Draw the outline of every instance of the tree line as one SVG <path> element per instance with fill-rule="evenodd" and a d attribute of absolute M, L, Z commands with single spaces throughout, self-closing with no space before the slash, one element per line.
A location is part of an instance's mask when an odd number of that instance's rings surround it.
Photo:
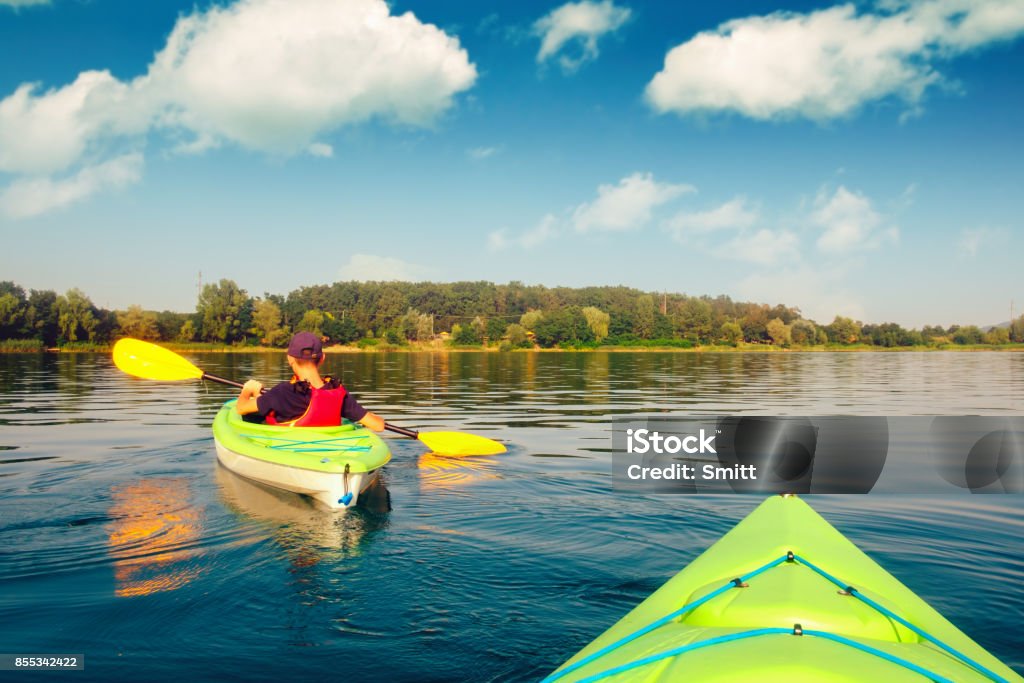
<path fill-rule="evenodd" d="M 895 323 L 867 324 L 839 315 L 826 325 L 803 317 L 796 307 L 734 301 L 725 295 L 716 297 L 647 292 L 624 286 L 570 288 L 484 282 L 343 282 L 299 288 L 285 296 L 267 293 L 260 297 L 251 296 L 230 279 L 203 286 L 194 312 L 151 311 L 136 305 L 114 311 L 98 307 L 78 288 L 61 294 L 48 290 L 25 290 L 11 281 L 0 282 L 0 340 L 24 340 L 47 347 L 90 343 L 104 346 L 123 336 L 164 342 L 283 346 L 294 331 L 316 332 L 330 343 L 369 345 L 380 343 L 403 344 L 443 339 L 454 345 L 500 344 L 505 348 L 627 346 L 674 346 L 768 344 L 783 347 L 821 345 L 897 347 L 952 344 L 966 345 L 1024 343 L 1024 315 L 1004 327 L 984 330 L 974 325 L 907 329 Z"/>

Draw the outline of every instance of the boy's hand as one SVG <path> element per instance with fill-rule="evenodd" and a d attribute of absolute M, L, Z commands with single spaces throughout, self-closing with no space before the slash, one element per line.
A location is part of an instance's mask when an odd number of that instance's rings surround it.
<path fill-rule="evenodd" d="M 257 412 L 259 408 L 257 400 L 262 390 L 263 386 L 259 381 L 253 380 L 248 380 L 242 387 L 235 405 L 236 412 L 242 415 Z"/>

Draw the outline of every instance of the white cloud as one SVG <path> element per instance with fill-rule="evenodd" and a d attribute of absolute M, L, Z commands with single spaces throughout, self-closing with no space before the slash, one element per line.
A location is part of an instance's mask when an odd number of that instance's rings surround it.
<path fill-rule="evenodd" d="M 599 54 L 598 39 L 605 34 L 616 31 L 629 19 L 631 12 L 629 8 L 615 6 L 611 0 L 597 2 L 584 0 L 564 4 L 535 22 L 533 31 L 541 37 L 541 45 L 537 55 L 537 62 L 542 63 L 556 56 L 570 43 L 578 43 L 580 53 L 574 57 L 564 54 L 559 57 L 559 63 L 565 73 L 572 73 L 584 64 L 597 58 Z"/>
<path fill-rule="evenodd" d="M 756 231 L 742 231 L 726 243 L 717 248 L 714 252 L 719 257 L 767 266 L 799 259 L 799 239 L 796 234 L 783 230 L 760 229 Z"/>
<path fill-rule="evenodd" d="M 0 0 L 0 6 L 8 6 L 16 9 L 22 7 L 44 5 L 50 4 L 51 0 Z"/>
<path fill-rule="evenodd" d="M 125 83 L 105 71 L 84 71 L 69 85 L 41 92 L 36 84 L 23 84 L 0 102 L 0 171 L 29 175 L 65 172 L 88 159 L 90 164 L 129 143 L 140 149 L 146 134 L 159 131 L 193 140 L 178 144 L 176 151 L 195 154 L 228 142 L 254 150 L 285 154 L 326 152 L 327 146 L 316 138 L 341 127 L 375 119 L 401 125 L 429 126 L 452 105 L 454 96 L 472 86 L 478 73 L 458 41 L 433 25 L 422 23 L 411 13 L 393 16 L 384 0 L 351 0 L 340 4 L 331 0 L 241 0 L 229 6 L 215 6 L 179 18 L 145 75 Z"/>
<path fill-rule="evenodd" d="M 687 237 L 693 235 L 699 235 L 722 230 L 741 230 L 753 227 L 758 218 L 757 212 L 747 206 L 746 200 L 742 197 L 737 197 L 716 208 L 701 212 L 690 213 L 686 212 L 679 212 L 666 222 L 666 227 L 677 241 L 685 242 Z"/>
<path fill-rule="evenodd" d="M 509 247 L 514 243 L 514 239 L 510 238 L 508 232 L 508 228 L 502 228 L 491 232 L 488 236 L 488 249 L 491 251 L 498 251 Z"/>
<path fill-rule="evenodd" d="M 307 149 L 308 153 L 313 156 L 323 158 L 329 158 L 333 157 L 334 153 L 333 147 L 327 143 L 316 142 L 309 145 Z"/>
<path fill-rule="evenodd" d="M 451 105 L 453 95 L 472 86 L 477 72 L 457 40 L 432 25 L 422 23 L 410 12 L 394 17 L 383 0 L 356 0 L 340 3 L 329 0 L 245 0 L 224 8 L 215 7 L 179 19 L 166 44 L 137 86 L 154 97 L 167 96 L 161 111 L 163 124 L 224 138 L 254 149 L 290 153 L 307 146 L 317 134 L 376 117 L 404 124 L 427 125 Z"/>
<path fill-rule="evenodd" d="M 962 230 L 957 246 L 960 252 L 972 258 L 976 256 L 980 245 L 983 239 L 984 235 L 981 230 L 972 229 Z"/>
<path fill-rule="evenodd" d="M 515 247 L 530 249 L 546 242 L 571 226 L 578 232 L 620 232 L 638 229 L 649 223 L 656 208 L 682 194 L 695 191 L 691 185 L 663 183 L 656 181 L 651 173 L 635 173 L 624 178 L 616 185 L 605 184 L 598 187 L 596 200 L 567 209 L 562 215 L 548 213 L 532 228 L 517 235 L 504 228 L 491 232 L 488 236 L 488 249 L 494 251 Z"/>
<path fill-rule="evenodd" d="M 491 251 L 497 251 L 515 246 L 528 249 L 538 246 L 556 236 L 558 232 L 558 218 L 552 214 L 546 214 L 535 227 L 515 237 L 510 236 L 508 230 L 504 228 L 490 233 L 488 240 L 488 246 Z"/>
<path fill-rule="evenodd" d="M 933 63 L 997 41 L 1013 39 L 1024 31 L 1024 2 L 1002 0 L 911 0 L 889 2 L 873 11 L 859 12 L 855 4 L 843 4 L 809 13 L 779 12 L 728 21 L 713 31 L 702 32 L 667 52 L 664 67 L 645 88 L 648 101 L 659 112 L 685 113 L 731 111 L 756 119 L 804 117 L 821 121 L 849 115 L 868 102 L 894 96 L 905 101 L 911 112 L 918 110 L 926 90 L 944 82 Z"/>
<path fill-rule="evenodd" d="M 1002 241 L 1006 236 L 1005 230 L 982 227 L 962 230 L 956 245 L 958 250 L 961 254 L 970 258 L 975 258 L 983 246 L 990 245 L 994 242 Z"/>
<path fill-rule="evenodd" d="M 655 181 L 652 174 L 635 173 L 624 178 L 616 185 L 601 185 L 598 189 L 598 196 L 593 202 L 581 204 L 573 211 L 572 222 L 577 232 L 624 231 L 636 229 L 648 223 L 655 208 L 685 193 L 696 191 L 691 185 L 662 183 Z"/>
<path fill-rule="evenodd" d="M 718 257 L 762 265 L 771 265 L 787 260 L 799 259 L 800 245 L 798 236 L 791 231 L 762 228 L 753 230 L 760 219 L 759 212 L 750 207 L 746 199 L 738 196 L 714 208 L 699 212 L 679 212 L 664 223 L 664 227 L 676 242 L 704 250 Z"/>
<path fill-rule="evenodd" d="M 467 155 L 476 160 L 482 160 L 491 157 L 499 151 L 499 147 L 491 146 L 482 146 L 473 148 L 467 150 Z"/>
<path fill-rule="evenodd" d="M 817 241 L 818 248 L 826 252 L 843 252 L 858 249 L 876 248 L 885 240 L 895 240 L 899 234 L 895 227 L 883 229 L 883 218 L 873 207 L 870 200 L 864 194 L 849 191 L 841 185 L 830 197 L 823 191 L 819 193 L 815 201 L 815 209 L 811 216 L 812 223 L 824 231 Z"/>
<path fill-rule="evenodd" d="M 0 171 L 28 174 L 50 173 L 65 170 L 79 160 L 98 136 L 114 134 L 126 135 L 144 129 L 146 124 L 139 121 L 130 103 L 130 88 L 105 71 L 83 71 L 70 85 L 37 94 L 38 86 L 34 84 L 22 84 L 12 94 L 0 101 Z"/>
<path fill-rule="evenodd" d="M 410 281 L 423 280 L 429 277 L 431 269 L 427 267 L 407 262 L 397 258 L 363 254 L 353 254 L 348 263 L 342 266 L 339 271 L 339 275 L 342 280 L 369 281 Z"/>
<path fill-rule="evenodd" d="M 861 320 L 865 319 L 865 308 L 859 296 L 842 283 L 848 274 L 843 267 L 814 268 L 806 266 L 779 271 L 775 270 L 750 274 L 737 283 L 735 293 L 738 298 L 757 301 L 779 302 L 798 307 L 804 317 L 815 320 L 823 324 L 830 323 L 837 314 Z"/>
<path fill-rule="evenodd" d="M 143 163 L 142 154 L 132 153 L 112 159 L 96 166 L 83 168 L 71 177 L 58 180 L 44 177 L 15 180 L 0 193 L 0 211 L 10 218 L 26 218 L 69 205 L 99 191 L 121 188 L 140 180 Z"/>

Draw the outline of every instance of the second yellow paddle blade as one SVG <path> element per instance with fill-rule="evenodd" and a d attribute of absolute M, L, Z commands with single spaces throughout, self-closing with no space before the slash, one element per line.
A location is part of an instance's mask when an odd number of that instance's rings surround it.
<path fill-rule="evenodd" d="M 141 378 L 162 381 L 173 381 L 202 378 L 204 372 L 178 354 L 152 343 L 134 339 L 127 338 L 119 340 L 115 345 L 112 354 L 115 365 L 125 373 Z"/>
<path fill-rule="evenodd" d="M 420 432 L 418 436 L 419 440 L 435 453 L 446 456 L 472 456 L 493 455 L 506 452 L 505 446 L 499 442 L 476 435 L 457 432 Z"/>

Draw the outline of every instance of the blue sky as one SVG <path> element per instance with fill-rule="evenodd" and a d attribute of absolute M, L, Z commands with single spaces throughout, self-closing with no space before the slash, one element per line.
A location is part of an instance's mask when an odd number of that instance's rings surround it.
<path fill-rule="evenodd" d="M 343 279 L 515 280 L 552 285 L 615 284 L 794 305 L 821 322 L 840 312 L 871 322 L 988 324 L 1008 319 L 1011 298 L 1024 311 L 1024 278 L 1019 277 L 1022 240 L 1024 2 L 1000 0 L 887 0 L 858 4 L 749 2 L 707 3 L 577 2 L 514 3 L 263 0 L 229 3 L 0 0 L 0 277 L 33 288 L 83 288 L 100 306 L 192 310 L 198 279 L 232 278 L 254 295 Z"/>

